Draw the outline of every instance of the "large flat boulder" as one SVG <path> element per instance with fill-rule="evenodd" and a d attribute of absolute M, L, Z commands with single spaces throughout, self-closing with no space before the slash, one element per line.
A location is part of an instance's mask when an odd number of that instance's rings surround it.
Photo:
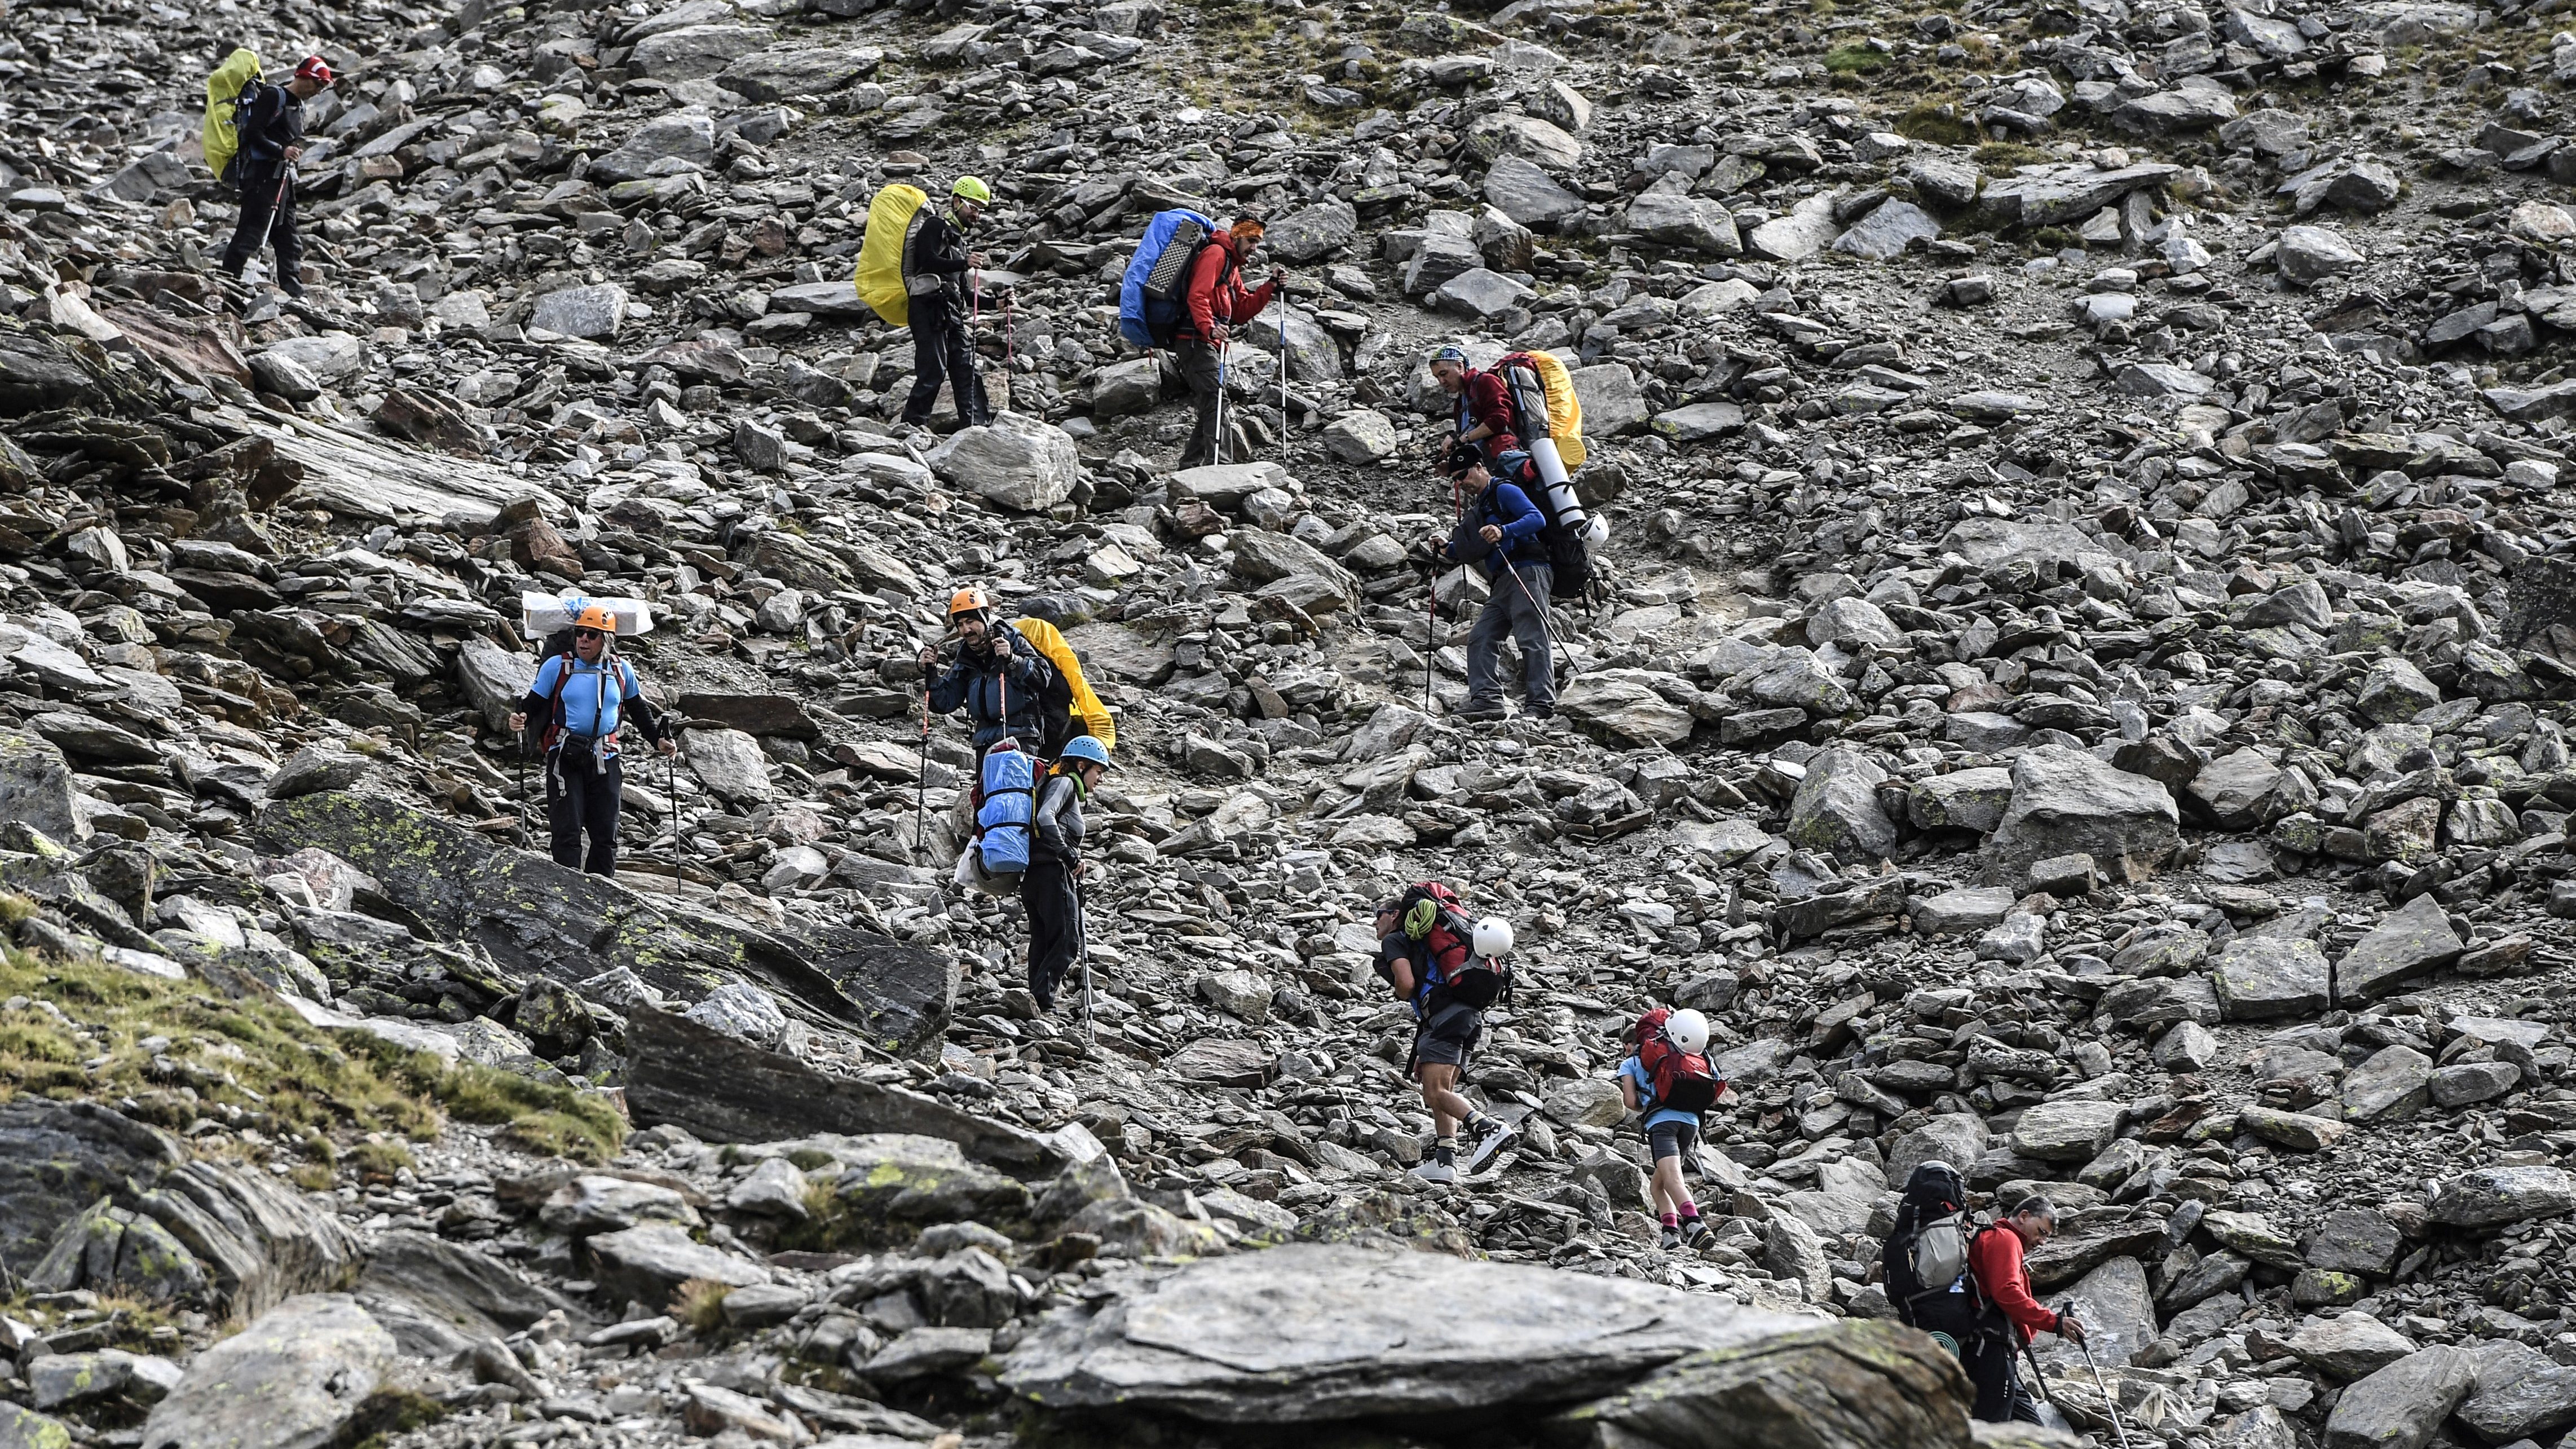
<path fill-rule="evenodd" d="M 1568 1412 L 1547 1425 L 1550 1442 L 1611 1449 L 1650 1445 L 1721 1449 L 1798 1445 L 1821 1449 L 1865 1449 L 1901 1444 L 1913 1449 L 1963 1449 L 1972 1442 L 1965 1410 L 1969 1392 L 1959 1361 L 1922 1335 L 1890 1322 L 1860 1322 L 1786 1331 L 1695 1354 L 1665 1366 L 1627 1390 Z"/>
<path fill-rule="evenodd" d="M 821 1133 L 851 1135 L 894 1133 L 949 1140 L 975 1160 L 1029 1175 L 1063 1167 L 1065 1155 L 1051 1140 L 906 1089 L 822 1073 L 789 1053 L 770 1051 L 683 1016 L 637 1007 L 629 1017 L 627 1103 L 637 1126 L 676 1124 L 705 1141 L 766 1142 Z"/>
<path fill-rule="evenodd" d="M 2029 749 L 2012 763 L 2012 798 L 1985 849 L 1988 870 L 1999 880 L 2018 885 L 2026 882 L 2031 866 L 2040 860 L 2081 853 L 2092 857 L 2098 869 L 2112 881 L 2135 881 L 2151 875 L 2179 847 L 2179 811 L 2168 789 L 2157 780 L 2123 771 L 2085 751 L 2061 745 L 2044 745 Z"/>
<path fill-rule="evenodd" d="M 1723 1351 L 1750 1365 L 1770 1347 L 1781 1371 L 1841 1355 L 1834 1372 L 1848 1391 L 1815 1411 L 1833 1415 L 1902 1415 L 1892 1399 L 1930 1400 L 1923 1428 L 1879 1438 L 1862 1426 L 1812 1444 L 1966 1443 L 1961 1384 L 1912 1348 L 1888 1345 L 1857 1324 L 1820 1325 L 1636 1281 L 1419 1253 L 1300 1243 L 1127 1280 L 1114 1295 L 1050 1316 L 1007 1357 L 1001 1381 L 1014 1396 L 1046 1409 L 1177 1415 L 1211 1423 L 1282 1425 L 1385 1416 L 1452 1414 L 1583 1401 L 1626 1389 L 1654 1371 L 1705 1350 Z M 1712 1362 L 1694 1393 L 1744 1405 L 1738 1380 Z M 1755 1443 L 1752 1439 L 1601 1437 L 1581 1443 Z M 1425 1312 L 1425 1304 L 1458 1305 L 1460 1312 Z"/>
<path fill-rule="evenodd" d="M 256 1320 L 247 1330 L 200 1353 L 175 1389 L 152 1410 L 141 1435 L 145 1449 L 318 1449 L 339 1440 L 398 1359 L 396 1341 L 346 1294 L 310 1294 L 286 1300 Z"/>
<path fill-rule="evenodd" d="M 263 848 L 281 855 L 312 845 L 325 850 L 383 882 L 386 894 L 444 940 L 474 940 L 505 971 L 521 977 L 544 976 L 573 987 L 623 966 L 663 995 L 694 1003 L 725 982 L 744 982 L 769 992 L 790 1016 L 829 1029 L 859 1033 L 883 1049 L 903 1052 L 935 1038 L 947 1025 L 955 990 L 949 961 L 938 952 L 853 928 L 807 925 L 790 942 L 744 924 L 572 870 L 389 799 L 325 791 L 272 805 L 259 817 L 258 836 Z"/>
<path fill-rule="evenodd" d="M 2343 996 L 2369 1000 L 2397 992 L 2418 979 L 2457 961 L 2466 949 L 2439 902 L 2429 893 L 2418 896 L 2387 916 L 2335 965 L 2337 986 Z"/>

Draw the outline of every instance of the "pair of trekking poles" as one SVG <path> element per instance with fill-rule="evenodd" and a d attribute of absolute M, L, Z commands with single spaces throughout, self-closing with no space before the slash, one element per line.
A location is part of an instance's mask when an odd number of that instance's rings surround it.
<path fill-rule="evenodd" d="M 1210 457 L 1213 465 L 1225 462 L 1225 404 L 1230 365 L 1231 339 L 1219 346 L 1219 371 L 1214 425 Z M 1285 321 L 1285 304 L 1283 300 L 1278 321 L 1278 344 L 1281 411 L 1280 461 L 1286 462 L 1289 406 L 1288 377 L 1288 357 Z"/>
<path fill-rule="evenodd" d="M 2113 1430 L 2117 1449 L 2129 1449 L 2116 1397 L 2110 1393 L 2088 1342 L 2078 1340 L 2077 1344 L 2095 1381 Z M 2056 1398 L 2029 1342 L 2023 1339 L 2021 1345 L 2044 1400 L 2071 1424 L 2072 1418 Z M 2019 1338 L 2019 1334 L 2008 1325 L 2005 1331 Z"/>

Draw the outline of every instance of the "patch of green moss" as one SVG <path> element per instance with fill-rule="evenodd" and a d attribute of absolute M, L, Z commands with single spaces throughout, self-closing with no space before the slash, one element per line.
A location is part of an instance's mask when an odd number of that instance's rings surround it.
<path fill-rule="evenodd" d="M 1926 101 L 1913 106 L 1894 123 L 1893 130 L 1907 138 L 1932 144 L 1951 145 L 1967 144 L 1979 134 L 1974 124 L 1962 117 L 1955 106 Z"/>
<path fill-rule="evenodd" d="M 1862 42 L 1837 46 L 1827 51 L 1822 61 L 1828 71 L 1835 74 L 1860 74 L 1879 70 L 1888 64 L 1888 55 Z"/>
<path fill-rule="evenodd" d="M 442 1421 L 448 1411 L 435 1400 L 408 1388 L 383 1387 L 364 1401 L 342 1439 L 356 1449 L 386 1449 L 394 1438 Z"/>

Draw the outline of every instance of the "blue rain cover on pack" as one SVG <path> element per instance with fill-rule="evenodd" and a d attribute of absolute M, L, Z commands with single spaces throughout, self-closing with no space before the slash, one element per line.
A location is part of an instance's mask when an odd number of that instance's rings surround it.
<path fill-rule="evenodd" d="M 1183 220 L 1195 221 L 1205 232 L 1213 233 L 1216 225 L 1210 217 L 1183 208 L 1158 212 L 1148 224 L 1122 276 L 1119 324 L 1123 336 L 1137 347 L 1148 348 L 1164 345 L 1155 341 L 1147 323 L 1148 298 L 1144 294 L 1145 280 Z"/>
<path fill-rule="evenodd" d="M 1034 756 L 1008 741 L 996 745 L 985 754 L 982 767 L 983 799 L 977 813 L 978 847 L 985 872 L 991 876 L 1021 873 L 1030 863 L 1036 765 Z"/>

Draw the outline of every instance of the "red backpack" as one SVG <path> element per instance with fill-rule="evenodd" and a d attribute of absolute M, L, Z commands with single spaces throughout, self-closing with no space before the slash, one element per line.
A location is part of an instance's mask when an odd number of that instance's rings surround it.
<path fill-rule="evenodd" d="M 1410 886 L 1397 905 L 1408 938 L 1422 942 L 1427 960 L 1414 1000 L 1418 1011 L 1427 1015 L 1434 1007 L 1457 1003 L 1482 1011 L 1504 996 L 1509 987 L 1509 968 L 1506 962 L 1475 955 L 1471 947 L 1473 928 L 1456 893 L 1436 881 Z M 1416 915 L 1427 905 L 1430 921 L 1421 931 L 1412 930 Z"/>
<path fill-rule="evenodd" d="M 1702 1114 L 1714 1105 L 1725 1085 L 1705 1053 L 1682 1052 L 1664 1036 L 1664 1026 L 1673 1009 L 1657 1007 L 1640 1018 L 1634 1030 L 1639 1062 L 1650 1082 L 1651 1110 L 1676 1110 Z"/>

